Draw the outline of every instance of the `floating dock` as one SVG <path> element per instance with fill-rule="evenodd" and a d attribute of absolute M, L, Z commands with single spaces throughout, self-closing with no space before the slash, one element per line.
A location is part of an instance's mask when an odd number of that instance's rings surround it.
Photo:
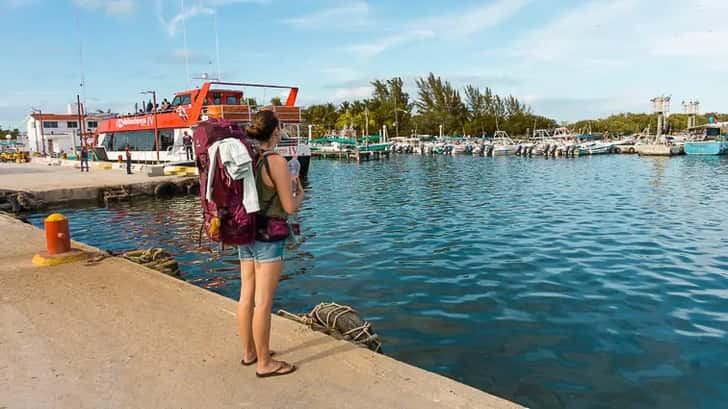
<path fill-rule="evenodd" d="M 348 343 L 314 332 L 295 322 L 276 316 L 272 317 L 272 347 L 280 358 L 300 367 L 296 373 L 278 378 L 256 379 L 255 368 L 240 366 L 241 347 L 236 328 L 236 302 L 182 281 L 119 258 L 107 258 L 94 264 L 79 262 L 49 267 L 36 267 L 31 262 L 33 254 L 44 247 L 44 233 L 37 228 L 8 217 L 0 216 L 0 261 L 3 267 L 0 272 L 0 407 L 15 408 L 298 408 L 335 409 L 520 408 L 516 404 Z M 96 249 L 74 242 L 75 246 L 94 253 Z"/>

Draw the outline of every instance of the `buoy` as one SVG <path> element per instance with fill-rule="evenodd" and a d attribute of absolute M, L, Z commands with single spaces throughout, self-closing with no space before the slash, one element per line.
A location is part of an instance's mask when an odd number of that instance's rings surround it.
<path fill-rule="evenodd" d="M 68 219 L 60 213 L 55 213 L 48 216 L 44 222 L 46 241 L 46 251 L 37 253 L 33 258 L 32 262 L 37 265 L 42 266 L 49 266 L 67 263 L 77 261 L 85 258 L 87 254 L 80 250 L 71 248 L 71 240 Z"/>

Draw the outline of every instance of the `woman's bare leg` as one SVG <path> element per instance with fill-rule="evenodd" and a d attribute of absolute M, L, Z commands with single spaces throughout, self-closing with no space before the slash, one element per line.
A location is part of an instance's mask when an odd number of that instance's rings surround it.
<path fill-rule="evenodd" d="M 252 326 L 256 283 L 255 278 L 255 263 L 252 261 L 241 261 L 241 286 L 240 299 L 237 309 L 237 317 L 240 337 L 243 345 L 243 362 L 252 362 L 256 357 L 255 345 L 253 337 Z"/>
<path fill-rule="evenodd" d="M 255 292 L 255 303 L 253 317 L 253 335 L 255 342 L 255 347 L 258 359 L 257 370 L 258 373 L 267 373 L 280 368 L 280 363 L 271 359 L 270 351 L 271 310 L 274 296 L 282 270 L 282 261 L 265 263 L 256 263 L 255 268 L 255 279 L 256 283 Z"/>

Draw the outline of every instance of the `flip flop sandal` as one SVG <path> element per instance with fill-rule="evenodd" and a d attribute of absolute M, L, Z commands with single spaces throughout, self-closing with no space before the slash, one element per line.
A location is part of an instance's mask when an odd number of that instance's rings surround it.
<path fill-rule="evenodd" d="M 281 362 L 280 366 L 274 371 L 263 374 L 256 372 L 256 376 L 259 378 L 263 378 L 281 376 L 287 375 L 292 373 L 296 371 L 296 366 L 285 362 Z"/>
<path fill-rule="evenodd" d="M 246 366 L 250 366 L 256 364 L 258 360 L 257 357 L 256 358 L 249 362 L 245 362 L 244 360 L 241 360 L 241 365 Z M 277 352 L 271 351 L 269 356 L 273 357 L 276 353 Z"/>

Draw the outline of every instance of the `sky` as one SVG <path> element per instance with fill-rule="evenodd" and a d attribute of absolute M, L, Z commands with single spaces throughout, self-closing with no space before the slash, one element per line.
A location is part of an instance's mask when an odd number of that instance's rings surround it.
<path fill-rule="evenodd" d="M 371 0 L 0 0 L 0 51 L 0 127 L 20 126 L 32 107 L 48 112 L 63 112 L 79 93 L 90 111 L 100 109 L 124 113 L 146 97 L 139 92 L 154 89 L 163 98 L 201 83 L 196 77 L 205 72 L 232 81 L 300 86 L 299 105 L 363 98 L 371 95 L 370 80 L 402 76 L 412 97 L 416 95 L 415 79 L 433 72 L 459 87 L 469 84 L 493 89 L 496 93 L 516 95 L 531 106 L 534 112 L 565 122 L 600 117 L 619 112 L 649 112 L 649 98 L 664 94 L 673 96 L 672 112 L 682 112 L 681 100 L 699 98 L 702 112 L 728 112 L 722 96 L 728 94 L 728 82 L 724 80 L 728 62 L 728 0 L 423 0 L 413 1 Z M 260 101 L 279 94 L 276 90 L 250 92 Z"/>

